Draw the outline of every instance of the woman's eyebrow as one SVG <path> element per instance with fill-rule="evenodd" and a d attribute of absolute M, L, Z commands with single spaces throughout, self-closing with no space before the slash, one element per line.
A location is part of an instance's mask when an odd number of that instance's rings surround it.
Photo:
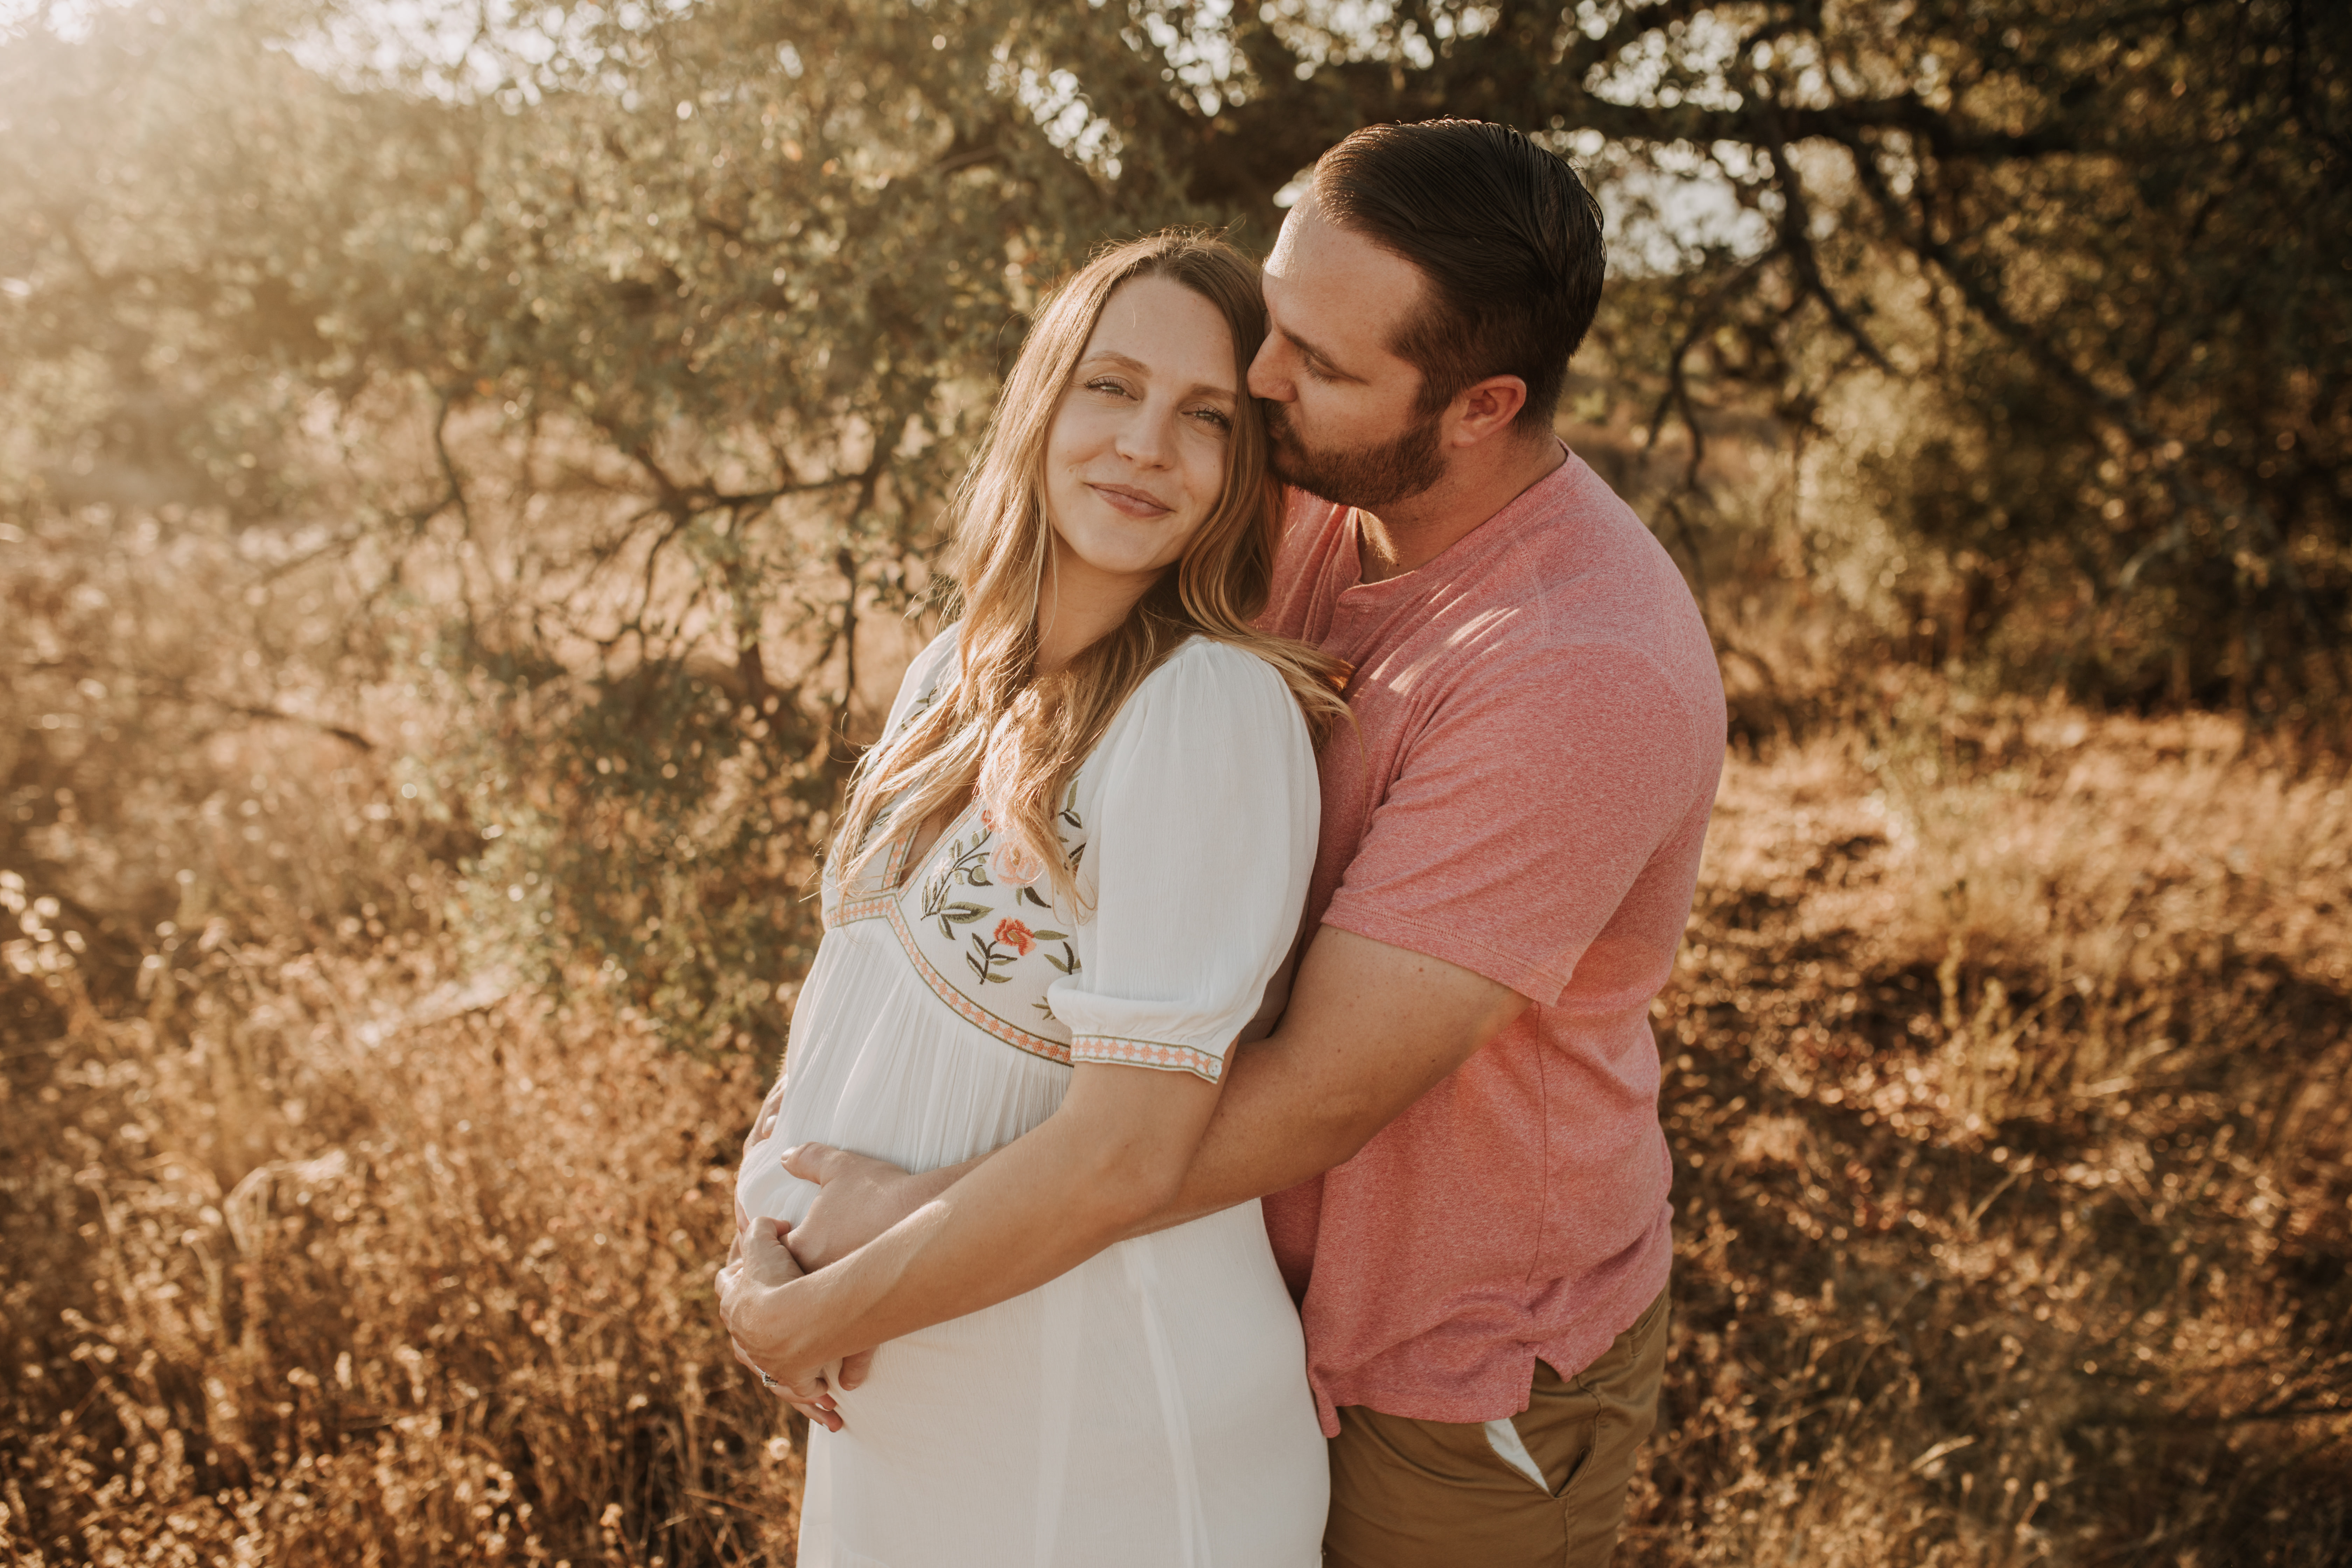
<path fill-rule="evenodd" d="M 1112 364 L 1141 374 L 1149 374 L 1150 367 L 1140 361 L 1118 352 L 1105 350 L 1087 355 L 1081 363 L 1081 368 L 1105 363 Z"/>

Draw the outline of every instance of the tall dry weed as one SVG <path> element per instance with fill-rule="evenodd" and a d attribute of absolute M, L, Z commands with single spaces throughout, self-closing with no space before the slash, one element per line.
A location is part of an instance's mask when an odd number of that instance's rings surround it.
<path fill-rule="evenodd" d="M 478 961 L 466 860 L 485 841 L 435 805 L 414 759 L 448 749 L 450 726 L 396 615 L 362 627 L 331 572 L 263 570 L 288 543 L 184 515 L 125 527 L 95 514 L 12 542 L 0 599 L 0 1548 L 11 1563 L 766 1561 L 791 1537 L 793 1459 L 772 1405 L 751 1393 L 718 1333 L 708 1279 L 732 1224 L 724 1186 L 767 1066 L 740 1052 L 703 1058 L 669 1047 L 643 1015 L 590 980 L 569 999 Z"/>
<path fill-rule="evenodd" d="M 176 1001 L 108 1018 L 66 967 L 61 1036 L 10 1060 L 7 1450 L 0 1531 L 16 1562 L 709 1562 L 773 1560 L 791 1538 L 796 1460 L 772 1404 L 747 1389 L 718 1331 L 709 1272 L 726 1245 L 738 1125 L 760 1089 L 748 1063 L 724 1068 L 661 1047 L 635 1019 L 439 971 L 430 942 L 405 944 L 361 961 L 222 942 L 182 953 Z"/>
<path fill-rule="evenodd" d="M 2211 716 L 2101 720 L 2061 705 L 1973 704 L 1941 689 L 1895 700 L 1884 719 L 1733 760 L 1678 983 L 1657 1009 L 1670 1067 L 1664 1110 L 1682 1160 L 1677 1353 L 1629 1555 L 1637 1563 L 2340 1563 L 2352 1549 L 2352 816 L 2344 765 Z"/>
<path fill-rule="evenodd" d="M 497 781 L 478 777 L 464 813 L 435 806 L 466 754 L 450 682 L 394 635 L 339 664 L 330 588 L 297 576 L 222 607 L 187 586 L 242 582 L 194 527 L 41 539 L 8 575 L 0 649 L 24 675 L 0 694 L 0 1545 L 13 1563 L 789 1562 L 798 1472 L 789 1428 L 725 1353 L 707 1284 L 730 1230 L 725 1185 L 767 1066 L 629 974 L 506 968 L 470 897 L 530 916 L 531 867 L 485 855 Z M 2352 1165 L 2345 1077 L 2352 1059 L 2352 817 L 2342 756 L 2214 717 L 2104 718 L 2062 703 L 1976 702 L 1937 679 L 1796 689 L 1804 660 L 1778 658 L 1730 766 L 1685 956 L 1658 1012 L 1680 1208 L 1675 1359 L 1622 1560 L 1635 1563 L 2332 1563 L 2352 1554 Z M 625 870 L 646 849 L 618 782 L 562 825 Z M 785 956 L 752 952 L 729 972 L 788 987 Z"/>

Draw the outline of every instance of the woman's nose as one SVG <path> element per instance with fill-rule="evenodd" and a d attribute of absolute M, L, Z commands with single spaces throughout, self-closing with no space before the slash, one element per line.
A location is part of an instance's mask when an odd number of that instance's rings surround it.
<path fill-rule="evenodd" d="M 1120 455 L 1143 466 L 1160 466 L 1166 463 L 1173 437 L 1174 410 L 1145 405 L 1137 408 L 1120 427 L 1117 446 Z"/>

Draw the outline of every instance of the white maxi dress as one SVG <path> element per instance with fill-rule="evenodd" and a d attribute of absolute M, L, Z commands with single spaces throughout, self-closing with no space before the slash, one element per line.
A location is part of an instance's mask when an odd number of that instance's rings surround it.
<path fill-rule="evenodd" d="M 994 833 L 982 807 L 971 807 L 910 867 L 911 831 L 877 854 L 851 887 L 824 884 L 824 938 L 793 1013 L 785 1094 L 772 1136 L 749 1151 L 737 1192 L 748 1214 L 799 1221 L 816 1190 L 780 1169 L 782 1149 L 820 1141 L 921 1171 L 955 1163 L 1020 1137 L 1057 1108 L 1077 1060 L 1220 1079 L 1231 1043 L 1279 1009 L 1314 853 L 1319 812 L 1314 757 L 1297 706 L 1271 666 L 1235 647 L 1195 637 L 1144 680 L 1080 770 L 1056 824 L 1083 894 L 1076 910 Z M 864 1384 L 836 1396 L 845 1430 L 811 1429 L 799 1563 L 819 1568 L 1316 1568 L 1328 1500 L 1327 1455 L 1306 1379 L 1302 1332 L 1254 1202 L 1114 1247 L 1035 1291 L 882 1345 Z M 894 705 L 885 743 L 938 693 L 956 658 L 952 629 L 918 658 Z"/>

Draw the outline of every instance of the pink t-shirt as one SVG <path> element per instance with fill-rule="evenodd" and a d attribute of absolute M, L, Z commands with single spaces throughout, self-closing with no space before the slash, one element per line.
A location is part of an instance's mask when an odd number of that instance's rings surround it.
<path fill-rule="evenodd" d="M 1358 731 L 1340 726 L 1322 751 L 1322 836 L 1306 918 L 1474 970 L 1528 996 L 1534 1005 L 1337 1169 L 1264 1202 L 1276 1256 L 1302 1308 L 1312 1384 L 1327 1434 L 1337 1435 L 1336 1406 L 1358 1404 L 1409 1418 L 1481 1423 L 1525 1410 L 1538 1358 L 1569 1376 L 1592 1363 L 1665 1286 L 1670 1259 L 1670 1158 L 1657 1115 L 1660 1062 L 1647 1016 L 1683 933 L 1722 761 L 1727 713 L 1711 641 L 1677 569 L 1628 507 L 1572 454 L 1565 463 L 1432 562 L 1392 580 L 1362 584 L 1352 512 L 1294 491 L 1265 628 L 1312 642 L 1356 666 L 1349 689 Z"/>

